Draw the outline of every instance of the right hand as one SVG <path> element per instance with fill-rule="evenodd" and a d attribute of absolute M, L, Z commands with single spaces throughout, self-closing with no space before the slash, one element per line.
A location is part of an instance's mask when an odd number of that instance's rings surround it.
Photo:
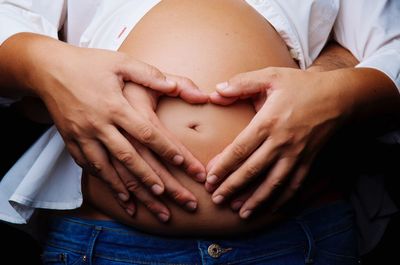
<path fill-rule="evenodd" d="M 40 35 L 24 33 L 10 39 L 1 47 L 7 55 L 5 62 L 13 62 L 8 71 L 12 73 L 11 77 L 6 77 L 5 85 L 22 87 L 40 97 L 45 104 L 69 151 L 77 163 L 93 175 L 99 177 L 109 184 L 123 202 L 129 200 L 129 193 L 110 160 L 110 156 L 122 164 L 146 186 L 158 195 L 164 192 L 164 184 L 160 178 L 148 164 L 143 162 L 143 160 L 135 149 L 121 132 L 123 130 L 140 143 L 149 148 L 169 163 L 182 166 L 187 174 L 203 180 L 205 176 L 204 166 L 196 159 L 184 152 L 145 117 L 131 106 L 123 94 L 125 82 L 130 81 L 166 94 L 176 95 L 195 103 L 207 102 L 208 97 L 192 87 L 184 86 L 191 82 L 179 82 L 170 80 L 156 68 L 135 60 L 127 55 L 117 52 L 96 49 L 78 48 Z"/>

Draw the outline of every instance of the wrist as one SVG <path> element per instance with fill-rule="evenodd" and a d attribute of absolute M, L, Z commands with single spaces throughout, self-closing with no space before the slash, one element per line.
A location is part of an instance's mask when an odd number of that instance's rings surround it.
<path fill-rule="evenodd" d="M 377 70 L 368 68 L 345 68 L 324 73 L 330 76 L 331 87 L 338 90 L 338 97 L 340 101 L 340 106 L 347 122 L 363 122 L 369 119 L 385 115 L 399 115 L 400 112 L 398 107 L 400 103 L 400 96 L 393 82 L 383 73 Z"/>

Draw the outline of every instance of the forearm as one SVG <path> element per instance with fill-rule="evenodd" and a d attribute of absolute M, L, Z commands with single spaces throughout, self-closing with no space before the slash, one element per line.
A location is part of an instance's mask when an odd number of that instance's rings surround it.
<path fill-rule="evenodd" d="M 335 84 L 332 88 L 341 102 L 345 110 L 346 120 L 350 121 L 365 122 L 372 118 L 387 116 L 398 116 L 400 107 L 400 96 L 395 85 L 387 75 L 377 70 L 370 68 L 353 68 L 360 62 L 346 49 L 334 42 L 329 42 L 313 64 L 307 71 L 316 72 L 323 72 L 327 82 L 331 82 Z"/>
<path fill-rule="evenodd" d="M 17 98 L 25 96 L 40 96 L 41 92 L 40 89 L 49 84 L 43 84 L 43 76 L 54 70 L 55 64 L 51 62 L 60 62 L 59 56 L 65 52 L 67 44 L 57 40 L 41 35 L 29 33 L 19 33 L 6 40 L 0 47 L 0 96 L 13 98 Z"/>
<path fill-rule="evenodd" d="M 325 71 L 329 71 L 339 69 L 356 66 L 359 62 L 349 51 L 341 46 L 335 42 L 329 42 L 322 51 L 313 63 L 307 70 L 308 71 L 320 72 Z"/>
<path fill-rule="evenodd" d="M 324 73 L 329 81 L 335 84 L 335 86 L 338 91 L 337 95 L 341 98 L 342 104 L 345 108 L 346 120 L 350 122 L 367 122 L 373 118 L 390 116 L 399 118 L 400 114 L 400 95 L 395 85 L 387 75 L 377 70 L 369 68 L 345 68 Z"/>

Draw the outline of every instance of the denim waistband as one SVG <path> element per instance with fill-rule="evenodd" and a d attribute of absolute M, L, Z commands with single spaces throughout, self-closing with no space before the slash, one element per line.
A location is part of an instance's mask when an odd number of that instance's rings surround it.
<path fill-rule="evenodd" d="M 137 261 L 142 264 L 165 264 L 161 262 L 154 263 L 154 260 L 169 260 L 169 264 L 214 264 L 216 258 L 222 264 L 239 264 L 264 257 L 281 255 L 296 248 L 303 248 L 306 244 L 308 256 L 313 255 L 313 242 L 323 239 L 350 228 L 354 224 L 351 206 L 342 200 L 319 208 L 307 209 L 299 215 L 270 228 L 252 235 L 242 236 L 236 239 L 178 238 L 159 236 L 141 232 L 131 227 L 111 221 L 90 220 L 73 217 L 56 217 L 50 221 L 49 234 L 45 244 L 89 256 L 118 261 Z"/>

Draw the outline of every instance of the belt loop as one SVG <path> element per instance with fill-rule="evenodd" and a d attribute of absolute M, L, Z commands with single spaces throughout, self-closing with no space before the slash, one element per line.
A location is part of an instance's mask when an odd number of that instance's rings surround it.
<path fill-rule="evenodd" d="M 102 230 L 102 227 L 100 226 L 94 226 L 93 228 L 91 237 L 89 241 L 88 248 L 85 255 L 82 258 L 83 264 L 87 263 L 88 265 L 92 265 L 93 257 L 93 252 L 96 241 L 99 235 Z"/>
<path fill-rule="evenodd" d="M 300 219 L 296 219 L 296 221 L 300 226 L 304 232 L 307 238 L 308 246 L 307 252 L 305 258 L 305 264 L 313 264 L 314 262 L 314 258 L 316 249 L 314 240 L 310 229 L 306 223 L 302 220 Z"/>

